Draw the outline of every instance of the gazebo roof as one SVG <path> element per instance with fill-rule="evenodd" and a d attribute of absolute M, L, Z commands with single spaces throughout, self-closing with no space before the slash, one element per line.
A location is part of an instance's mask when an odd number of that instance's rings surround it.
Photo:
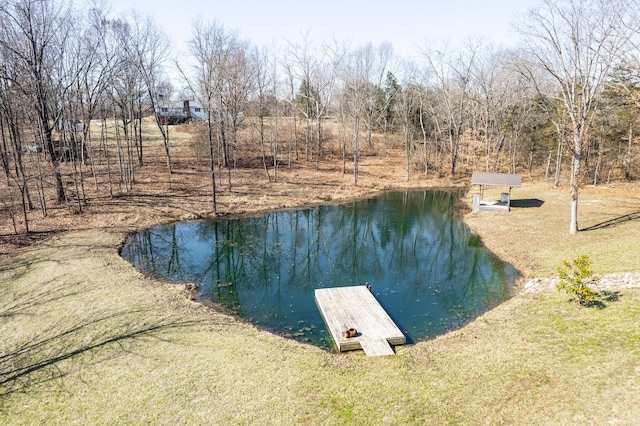
<path fill-rule="evenodd" d="M 480 172 L 474 172 L 472 176 L 471 183 L 472 185 L 495 186 L 517 187 L 521 187 L 521 174 L 494 173 Z"/>

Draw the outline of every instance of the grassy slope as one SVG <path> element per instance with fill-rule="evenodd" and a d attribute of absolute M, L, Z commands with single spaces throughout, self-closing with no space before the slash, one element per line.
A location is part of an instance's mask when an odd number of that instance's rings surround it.
<path fill-rule="evenodd" d="M 571 196 L 566 188 L 553 189 L 549 183 L 530 183 L 513 190 L 513 200 L 542 200 L 541 207 L 515 208 L 509 214 L 473 213 L 466 215 L 465 222 L 480 234 L 486 246 L 519 269 L 525 276 L 534 277 L 553 276 L 563 260 L 570 260 L 582 254 L 588 255 L 594 261 L 593 268 L 597 274 L 640 270 L 640 258 L 637 254 L 640 247 L 638 239 L 640 212 L 640 192 L 638 186 L 584 187 L 581 192 L 578 216 L 580 232 L 575 235 L 568 234 Z M 499 189 L 495 189 L 493 194 L 485 195 L 486 199 L 499 199 Z M 470 191 L 465 200 L 470 204 L 472 195 Z"/>
<path fill-rule="evenodd" d="M 399 348 L 397 357 L 367 358 L 362 353 L 336 354 L 283 339 L 187 300 L 179 286 L 159 284 L 142 276 L 118 256 L 117 250 L 126 230 L 97 229 L 64 233 L 0 266 L 0 424 L 64 423 L 105 424 L 530 424 L 634 423 L 640 416 L 640 290 L 626 290 L 604 310 L 584 309 L 564 302 L 567 297 L 553 293 L 519 295 L 460 330 L 421 344 Z M 560 260 L 585 251 L 594 256 L 598 272 L 622 269 L 640 269 L 637 259 L 627 254 L 631 247 L 637 251 L 638 220 L 565 238 L 565 214 L 555 214 L 566 201 L 566 194 L 536 185 L 517 190 L 517 197 L 545 199 L 542 208 L 520 209 L 499 217 L 470 214 L 466 218 L 490 248 L 528 274 L 549 274 Z M 606 221 L 609 214 L 619 218 L 627 207 L 638 212 L 637 206 L 618 205 L 615 210 L 590 209 L 582 206 L 583 227 Z M 607 261 L 606 253 L 615 253 L 616 260 Z"/>

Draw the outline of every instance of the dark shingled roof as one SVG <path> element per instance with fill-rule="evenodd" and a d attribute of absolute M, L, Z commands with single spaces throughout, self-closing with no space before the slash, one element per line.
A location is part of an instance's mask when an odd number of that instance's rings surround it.
<path fill-rule="evenodd" d="M 498 186 L 517 187 L 521 187 L 521 174 L 494 173 L 480 172 L 474 172 L 472 176 L 471 183 L 473 185 Z"/>

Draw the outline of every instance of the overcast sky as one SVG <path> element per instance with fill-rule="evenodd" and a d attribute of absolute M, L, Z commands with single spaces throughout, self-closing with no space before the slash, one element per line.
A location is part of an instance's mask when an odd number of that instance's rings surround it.
<path fill-rule="evenodd" d="M 409 59 L 413 58 L 418 52 L 417 46 L 427 40 L 437 43 L 445 39 L 456 45 L 469 37 L 480 37 L 496 46 L 511 45 L 514 38 L 509 25 L 515 17 L 524 15 L 538 0 L 373 0 L 326 0 L 322 1 L 276 0 L 265 1 L 249 0 L 227 0 L 223 1 L 193 0 L 111 0 L 114 6 L 112 12 L 117 15 L 124 14 L 133 9 L 153 17 L 157 25 L 167 33 L 177 49 L 184 49 L 185 41 L 190 38 L 193 19 L 199 16 L 204 22 L 218 21 L 228 29 L 237 30 L 242 38 L 247 38 L 255 44 L 271 46 L 275 40 L 281 46 L 285 41 L 294 42 L 301 39 L 300 34 L 308 31 L 312 39 L 325 40 L 334 35 L 340 40 L 351 42 L 352 48 L 371 42 L 376 45 L 388 40 L 397 54 Z"/>

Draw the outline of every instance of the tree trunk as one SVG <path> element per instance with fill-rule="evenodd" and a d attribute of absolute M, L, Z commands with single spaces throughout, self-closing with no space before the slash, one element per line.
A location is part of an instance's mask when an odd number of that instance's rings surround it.
<path fill-rule="evenodd" d="M 406 180 L 408 181 L 410 178 L 410 170 L 411 148 L 411 141 L 410 128 L 409 130 L 410 123 L 406 123 L 405 128 L 405 137 L 406 159 Z"/>
<path fill-rule="evenodd" d="M 341 129 L 340 136 L 341 142 L 342 164 L 342 173 L 346 175 L 346 162 L 347 154 L 346 152 L 347 142 L 346 116 L 343 104 L 340 108 Z"/>
<path fill-rule="evenodd" d="M 354 122 L 354 140 L 353 144 L 354 166 L 354 183 L 356 186 L 358 182 L 359 172 L 359 124 L 360 118 L 359 113 L 357 113 Z"/>
<path fill-rule="evenodd" d="M 210 112 L 207 122 L 209 149 L 210 170 L 211 180 L 212 200 L 212 204 L 213 214 L 217 213 L 216 189 L 215 174 L 215 160 L 214 145 L 212 125 L 211 121 Z"/>
<path fill-rule="evenodd" d="M 558 188 L 559 187 L 561 171 L 562 151 L 562 141 L 559 141 L 557 149 L 556 160 L 555 174 L 554 181 L 554 188 Z"/>
<path fill-rule="evenodd" d="M 604 137 L 600 136 L 598 146 L 598 154 L 595 168 L 594 175 L 593 185 L 595 186 L 597 185 L 598 177 L 602 162 L 603 150 L 603 138 Z"/>
<path fill-rule="evenodd" d="M 458 152 L 459 142 L 459 138 L 458 136 L 452 137 L 454 136 L 450 135 L 450 142 L 452 146 L 451 157 L 451 162 L 450 173 L 451 175 L 455 175 L 457 162 Z"/>
<path fill-rule="evenodd" d="M 634 137 L 633 130 L 633 121 L 629 125 L 628 139 L 627 154 L 624 163 L 624 175 L 627 180 L 631 180 L 631 176 L 632 150 Z"/>
<path fill-rule="evenodd" d="M 259 130 L 259 134 L 261 154 L 263 166 L 268 181 L 271 181 L 271 178 L 267 164 L 266 157 L 266 153 L 264 137 L 264 118 L 261 112 L 258 117 Z"/>
<path fill-rule="evenodd" d="M 428 163 L 429 165 L 428 150 L 427 137 L 426 130 L 424 122 L 424 116 L 422 106 L 422 101 L 419 110 L 419 118 L 421 131 L 423 138 L 424 160 L 424 166 L 425 164 L 424 173 L 426 178 L 428 175 Z"/>
<path fill-rule="evenodd" d="M 107 121 L 105 117 L 102 120 L 100 141 L 104 151 L 105 160 L 106 164 L 107 172 L 108 183 L 109 195 L 112 200 L 113 198 L 113 185 L 111 171 L 110 161 L 110 157 L 107 144 L 107 133 L 106 135 Z"/>
<path fill-rule="evenodd" d="M 272 120 L 272 143 L 273 147 L 272 151 L 273 159 L 274 182 L 278 181 L 277 180 L 278 163 L 279 143 L 279 135 L 278 137 L 279 123 L 278 116 L 279 114 L 277 97 L 274 101 L 274 116 Z M 276 93 L 276 88 L 274 82 L 274 93 Z"/>
<path fill-rule="evenodd" d="M 581 143 L 580 136 L 576 135 L 574 139 L 574 148 L 573 171 L 571 185 L 571 211 L 569 231 L 570 234 L 574 234 L 578 232 L 578 200 L 579 196 L 581 159 L 582 154 L 581 152 L 582 148 Z"/>
<path fill-rule="evenodd" d="M 50 162 L 53 169 L 53 174 L 56 186 L 56 201 L 59 203 L 66 201 L 66 196 L 61 174 L 59 170 L 59 161 L 56 154 L 53 143 L 52 130 L 48 123 L 48 118 L 40 117 L 42 130 L 44 134 L 44 144 L 50 158 Z"/>

